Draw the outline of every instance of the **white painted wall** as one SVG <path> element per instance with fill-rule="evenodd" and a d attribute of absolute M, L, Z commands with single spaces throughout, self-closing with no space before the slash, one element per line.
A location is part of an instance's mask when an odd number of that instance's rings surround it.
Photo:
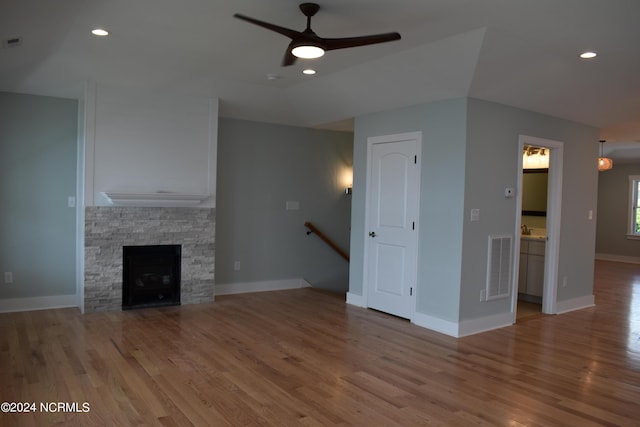
<path fill-rule="evenodd" d="M 169 92 L 161 93 L 92 83 L 88 85 L 86 93 L 87 114 L 85 140 L 85 206 L 96 206 L 109 204 L 100 193 L 106 191 L 142 193 L 171 192 L 197 194 L 211 194 L 210 198 L 198 206 L 203 207 L 215 207 L 218 100 L 205 97 L 189 96 Z"/>

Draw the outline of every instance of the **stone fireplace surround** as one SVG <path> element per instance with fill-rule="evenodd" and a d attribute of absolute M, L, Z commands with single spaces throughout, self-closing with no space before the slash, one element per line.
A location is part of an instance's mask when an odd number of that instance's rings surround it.
<path fill-rule="evenodd" d="M 214 298 L 215 217 L 215 208 L 174 207 L 137 207 L 115 206 L 85 207 L 84 286 L 84 298 L 85 312 L 120 310 L 122 306 L 122 290 L 123 246 L 182 244 L 181 283 L 181 304 L 213 302 Z"/>

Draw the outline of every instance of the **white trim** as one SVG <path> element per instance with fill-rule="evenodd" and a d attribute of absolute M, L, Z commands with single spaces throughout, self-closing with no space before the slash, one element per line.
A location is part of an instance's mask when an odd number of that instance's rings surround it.
<path fill-rule="evenodd" d="M 419 326 L 457 338 L 480 333 L 513 325 L 512 314 L 510 312 L 478 318 L 466 320 L 458 323 L 438 318 L 422 313 L 416 312 L 414 315 L 413 323 Z"/>
<path fill-rule="evenodd" d="M 595 302 L 594 295 L 589 295 L 575 298 L 569 300 L 561 301 L 557 302 L 557 314 L 567 313 L 568 312 L 591 307 L 595 306 Z"/>
<path fill-rule="evenodd" d="M 211 204 L 215 209 L 216 205 L 216 196 L 217 162 L 218 140 L 219 98 L 213 98 L 209 100 L 209 133 L 208 156 L 208 186 L 207 193 L 212 196 L 212 200 Z"/>
<path fill-rule="evenodd" d="M 355 306 L 367 308 L 366 301 L 365 297 L 349 292 L 347 292 L 346 297 L 346 303 Z"/>
<path fill-rule="evenodd" d="M 525 145 L 529 145 L 550 148 L 550 158 L 548 192 L 547 240 L 545 251 L 545 264 L 543 298 L 543 312 L 547 314 L 555 314 L 557 310 L 557 284 L 561 223 L 562 191 L 563 171 L 563 142 L 524 135 L 519 135 L 519 148 L 517 160 L 518 170 L 518 189 L 516 207 L 516 236 L 520 236 L 522 200 L 522 153 Z M 516 318 L 519 263 L 520 239 L 515 239 L 513 265 L 512 308 L 511 313 L 514 323 Z"/>
<path fill-rule="evenodd" d="M 97 83 L 93 81 L 87 81 L 85 85 L 84 112 L 84 206 L 95 206 L 94 194 L 95 172 L 95 150 L 96 126 Z"/>
<path fill-rule="evenodd" d="M 143 193 L 131 193 L 111 191 L 104 191 L 100 193 L 109 204 L 117 206 L 159 207 L 174 207 L 185 206 L 183 207 L 193 206 L 201 203 L 211 196 L 208 194 L 195 194 L 167 192 Z"/>
<path fill-rule="evenodd" d="M 637 203 L 637 199 L 638 195 L 635 190 L 634 185 L 635 183 L 640 181 L 640 175 L 629 175 L 628 178 L 629 185 L 628 198 L 628 220 L 627 239 L 635 240 L 640 238 L 640 235 L 634 233 L 634 227 L 635 219 L 633 218 L 634 208 L 634 204 Z"/>
<path fill-rule="evenodd" d="M 0 312 L 4 313 L 9 312 L 15 312 L 39 310 L 78 307 L 78 297 L 75 293 L 70 295 L 61 295 L 38 297 L 17 298 L 9 299 L 0 299 Z"/>
<path fill-rule="evenodd" d="M 312 286 L 305 280 L 300 278 L 298 279 L 288 279 L 280 280 L 262 281 L 226 284 L 216 284 L 214 288 L 215 296 L 245 293 L 295 289 L 303 288 Z"/>
<path fill-rule="evenodd" d="M 459 323 L 442 319 L 419 312 L 414 312 L 414 316 L 411 322 L 419 326 L 457 338 L 459 336 Z"/>
<path fill-rule="evenodd" d="M 627 256 L 612 254 L 608 254 L 596 253 L 595 258 L 597 260 L 609 261 L 627 263 L 636 264 L 640 264 L 640 257 Z"/>
<path fill-rule="evenodd" d="M 84 211 L 85 201 L 85 169 L 86 109 L 87 99 L 86 90 L 79 102 L 78 111 L 77 135 L 76 186 L 76 203 L 75 228 L 76 232 L 75 263 L 76 289 L 77 305 L 84 314 L 84 247 L 85 243 L 84 236 L 85 225 L 84 223 L 85 215 Z"/>

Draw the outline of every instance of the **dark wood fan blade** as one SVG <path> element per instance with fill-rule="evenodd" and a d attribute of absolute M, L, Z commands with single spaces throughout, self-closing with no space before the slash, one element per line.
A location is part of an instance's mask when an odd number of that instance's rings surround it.
<path fill-rule="evenodd" d="M 287 49 L 283 58 L 282 66 L 290 66 L 294 64 L 297 58 L 291 53 L 291 47 L 290 45 Z"/>
<path fill-rule="evenodd" d="M 259 20 L 243 15 L 237 13 L 233 15 L 236 19 L 237 18 L 253 24 L 281 34 L 292 39 L 299 37 L 303 33 L 290 29 Z"/>
<path fill-rule="evenodd" d="M 369 45 L 393 41 L 401 39 L 401 35 L 395 31 L 391 33 L 386 33 L 374 35 L 342 38 L 320 38 L 326 47 L 326 50 L 333 50 L 354 47 Z"/>
<path fill-rule="evenodd" d="M 297 31 L 259 20 L 237 13 L 233 15 L 234 17 L 275 32 L 292 39 L 284 56 L 282 66 L 288 66 L 293 65 L 297 59 L 292 53 L 292 48 L 304 44 L 310 44 L 322 48 L 326 51 L 381 43 L 393 41 L 401 39 L 400 34 L 396 32 L 356 37 L 338 38 L 322 38 L 317 36 L 311 29 L 311 17 L 319 10 L 319 6 L 314 3 L 304 3 L 300 5 L 300 9 L 307 18 L 307 28 L 302 32 Z"/>

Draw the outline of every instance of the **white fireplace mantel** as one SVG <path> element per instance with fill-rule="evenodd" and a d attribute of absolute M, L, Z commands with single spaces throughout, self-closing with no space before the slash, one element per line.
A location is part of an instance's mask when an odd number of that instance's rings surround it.
<path fill-rule="evenodd" d="M 138 193 L 119 192 L 111 191 L 100 192 L 109 204 L 116 206 L 156 207 L 184 207 L 197 205 L 208 199 L 212 195 L 206 194 L 197 194 L 170 192 Z"/>

